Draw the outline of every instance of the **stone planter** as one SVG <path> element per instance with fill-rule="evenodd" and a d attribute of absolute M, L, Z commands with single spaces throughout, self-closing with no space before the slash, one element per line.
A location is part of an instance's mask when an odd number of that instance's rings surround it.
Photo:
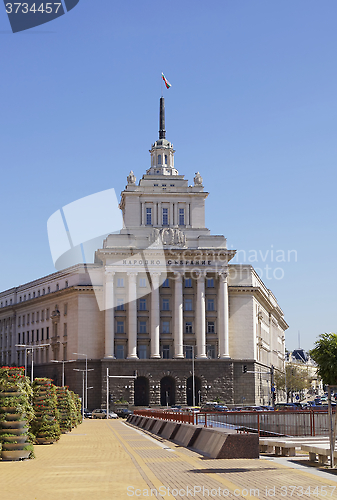
<path fill-rule="evenodd" d="M 0 407 L 0 411 L 6 413 L 15 413 L 16 409 L 15 407 Z"/>
<path fill-rule="evenodd" d="M 28 450 L 18 450 L 6 451 L 2 450 L 1 456 L 3 461 L 16 461 L 26 459 L 28 459 L 31 452 Z"/>
<path fill-rule="evenodd" d="M 37 445 L 38 444 L 53 444 L 58 441 L 56 440 L 58 439 L 50 439 L 46 437 L 42 437 L 40 438 L 36 438 Z"/>
<path fill-rule="evenodd" d="M 3 451 L 7 451 L 18 450 L 27 451 L 21 449 L 27 444 L 25 443 L 15 443 L 5 442 L 7 443 L 3 443 L 2 447 Z"/>
<path fill-rule="evenodd" d="M 8 433 L 16 435 L 22 435 L 22 429 L 18 429 L 12 428 L 8 429 L 8 428 L 6 429 L 0 429 L 0 436 L 1 438 L 1 434 L 6 434 Z"/>
<path fill-rule="evenodd" d="M 18 435 L 14 436 L 7 436 L 4 438 L 3 438 L 7 443 L 11 443 L 13 441 L 20 443 L 27 443 L 28 437 L 29 436 L 23 435 Z"/>
<path fill-rule="evenodd" d="M 26 428 L 27 423 L 26 421 L 22 421 L 14 420 L 12 421 L 7 421 L 1 422 L 1 425 L 2 429 L 17 429 L 19 430 L 24 428 L 25 426 Z"/>
<path fill-rule="evenodd" d="M 6 420 L 9 421 L 17 421 L 21 419 L 23 417 L 19 414 L 13 413 L 6 413 Z"/>

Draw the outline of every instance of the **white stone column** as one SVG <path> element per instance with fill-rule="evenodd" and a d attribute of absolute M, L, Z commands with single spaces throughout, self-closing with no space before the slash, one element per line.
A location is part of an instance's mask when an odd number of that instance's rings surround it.
<path fill-rule="evenodd" d="M 197 353 L 197 359 L 203 359 L 207 358 L 206 351 L 206 325 L 205 302 L 205 278 L 202 274 L 197 281 L 197 286 L 196 309 L 196 331 Z"/>
<path fill-rule="evenodd" d="M 169 212 L 169 225 L 172 226 L 173 224 L 173 203 L 170 203 Z"/>
<path fill-rule="evenodd" d="M 146 223 L 145 218 L 145 204 L 143 201 L 141 204 L 141 215 L 142 219 L 141 224 L 143 227 Z"/>
<path fill-rule="evenodd" d="M 190 205 L 188 202 L 186 205 L 186 218 L 185 222 L 186 226 L 189 226 L 190 224 Z"/>
<path fill-rule="evenodd" d="M 183 278 L 181 273 L 175 277 L 174 296 L 174 352 L 174 358 L 184 358 L 183 341 L 183 286 L 182 282 Z"/>
<path fill-rule="evenodd" d="M 160 312 L 159 293 L 160 273 L 151 273 L 152 286 L 151 297 L 151 346 L 151 358 L 160 358 Z"/>
<path fill-rule="evenodd" d="M 129 272 L 128 275 L 128 354 L 127 359 L 138 359 L 137 352 L 137 276 L 138 272 Z"/>
<path fill-rule="evenodd" d="M 158 226 L 162 226 L 162 209 L 161 202 L 158 202 L 158 215 L 157 224 Z"/>
<path fill-rule="evenodd" d="M 174 206 L 174 225 L 178 225 L 179 224 L 178 213 L 178 203 L 175 203 Z"/>
<path fill-rule="evenodd" d="M 218 333 L 219 355 L 220 358 L 230 358 L 229 351 L 229 319 L 228 296 L 228 280 L 227 282 L 228 272 L 224 272 L 219 274 L 219 289 L 218 312 Z"/>
<path fill-rule="evenodd" d="M 114 277 L 115 273 L 114 271 L 106 270 L 105 275 L 105 358 L 114 358 L 114 326 L 115 328 L 114 319 Z"/>

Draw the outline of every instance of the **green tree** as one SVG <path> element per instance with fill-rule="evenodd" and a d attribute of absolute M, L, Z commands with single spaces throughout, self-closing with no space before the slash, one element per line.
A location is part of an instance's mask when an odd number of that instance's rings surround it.
<path fill-rule="evenodd" d="M 286 364 L 286 378 L 284 373 L 277 370 L 274 375 L 274 380 L 276 388 L 283 391 L 287 389 L 287 402 L 288 400 L 288 395 L 292 396 L 293 392 L 300 392 L 306 389 L 310 389 L 312 381 L 312 377 L 310 377 L 304 365 L 297 366 L 293 364 Z"/>
<path fill-rule="evenodd" d="M 310 351 L 310 355 L 315 362 L 318 366 L 318 374 L 322 380 L 324 385 L 337 385 L 337 335 L 334 333 L 325 333 L 320 335 L 315 343 L 315 347 Z"/>

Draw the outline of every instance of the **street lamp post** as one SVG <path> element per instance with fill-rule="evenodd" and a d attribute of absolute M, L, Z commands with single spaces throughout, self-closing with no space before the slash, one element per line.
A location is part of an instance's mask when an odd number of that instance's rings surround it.
<path fill-rule="evenodd" d="M 37 349 L 42 348 L 46 346 L 49 346 L 49 344 L 30 345 L 24 344 L 15 344 L 16 347 L 24 347 L 26 351 L 25 354 L 25 375 L 27 372 L 27 355 L 30 350 L 31 350 L 32 357 L 31 372 L 31 383 L 33 383 L 34 377 L 33 379 L 34 363 L 34 349 Z"/>
<path fill-rule="evenodd" d="M 88 358 L 87 354 L 79 353 L 74 352 L 73 354 L 75 354 L 79 356 L 85 356 L 86 360 L 86 366 L 85 370 L 86 374 L 85 379 L 85 406 L 87 409 L 88 397 L 88 371 L 87 364 Z"/>
<path fill-rule="evenodd" d="M 65 366 L 64 368 L 65 363 L 77 362 L 75 361 L 77 360 L 66 360 L 68 361 L 62 360 L 63 361 L 55 360 L 51 360 L 51 362 L 58 363 L 62 363 L 62 387 L 64 387 L 65 383 Z"/>

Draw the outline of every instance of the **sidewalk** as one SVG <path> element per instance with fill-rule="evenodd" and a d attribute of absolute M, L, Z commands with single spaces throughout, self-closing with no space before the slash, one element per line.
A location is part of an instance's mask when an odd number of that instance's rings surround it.
<path fill-rule="evenodd" d="M 58 443 L 53 445 L 35 446 L 36 459 L 23 462 L 0 462 L 0 500 L 97 500 L 141 498 L 151 497 L 160 499 L 209 498 L 247 499 L 252 500 L 270 498 L 274 499 L 295 498 L 328 498 L 337 499 L 337 474 L 326 472 L 319 472 L 317 468 L 306 467 L 299 469 L 292 468 L 292 464 L 285 459 L 262 459 L 211 460 L 167 441 L 156 439 L 126 425 L 121 421 L 109 421 L 87 420 L 70 434 L 63 435 Z"/>

